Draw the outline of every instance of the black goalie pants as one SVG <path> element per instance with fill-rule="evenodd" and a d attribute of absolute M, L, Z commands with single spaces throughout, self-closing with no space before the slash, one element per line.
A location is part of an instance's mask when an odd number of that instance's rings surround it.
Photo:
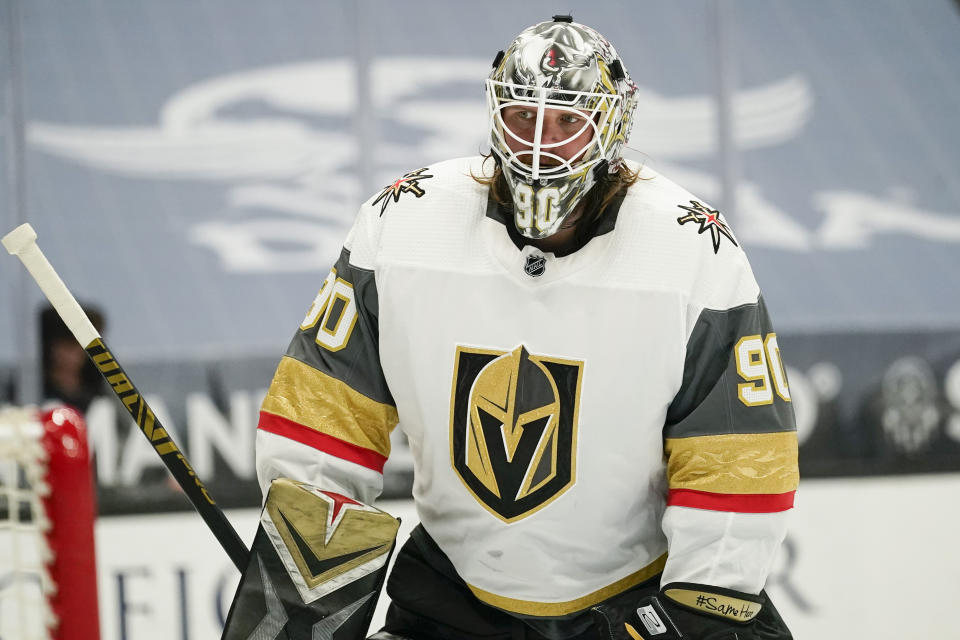
<path fill-rule="evenodd" d="M 388 579 L 386 589 L 391 601 L 383 631 L 418 640 L 599 640 L 600 636 L 586 613 L 571 618 L 540 620 L 529 623 L 485 604 L 476 598 L 455 571 L 449 561 L 422 527 L 418 526 L 397 554 L 394 567 Z"/>
<path fill-rule="evenodd" d="M 383 631 L 412 640 L 601 640 L 601 633 L 587 610 L 562 617 L 548 618 L 517 617 L 485 604 L 476 598 L 455 571 L 449 560 L 421 526 L 417 526 L 397 554 L 395 564 L 387 582 L 387 593 L 391 599 Z M 738 636 L 744 638 L 763 638 L 767 640 L 789 640 L 792 636 L 773 604 L 768 601 L 757 621 L 757 628 Z M 626 592 L 615 596 L 605 604 L 615 607 L 638 602 L 645 596 L 656 595 L 659 591 L 660 574 Z M 698 629 L 685 629 L 684 633 L 698 638 Z"/>

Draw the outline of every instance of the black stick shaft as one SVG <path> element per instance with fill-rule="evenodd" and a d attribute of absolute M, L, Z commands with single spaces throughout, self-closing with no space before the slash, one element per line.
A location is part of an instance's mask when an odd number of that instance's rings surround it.
<path fill-rule="evenodd" d="M 87 353 L 111 388 L 160 457 L 179 485 L 241 573 L 246 567 L 249 556 L 248 549 L 193 469 L 189 462 L 157 418 L 145 399 L 104 343 L 99 337 L 85 347 Z"/>
<path fill-rule="evenodd" d="M 141 394 L 107 348 L 98 332 L 38 246 L 36 233 L 30 224 L 24 223 L 2 237 L 2 244 L 10 254 L 19 258 L 76 339 L 84 348 L 112 389 L 161 458 L 189 499 L 240 571 L 244 572 L 249 553 L 246 547 L 193 470 L 186 458 L 157 419 Z"/>

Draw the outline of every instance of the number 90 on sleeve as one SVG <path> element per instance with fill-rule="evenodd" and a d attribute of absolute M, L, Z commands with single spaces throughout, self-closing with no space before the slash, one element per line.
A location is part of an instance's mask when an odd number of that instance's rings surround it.
<path fill-rule="evenodd" d="M 316 336 L 316 343 L 330 351 L 338 351 L 346 347 L 357 320 L 357 310 L 353 285 L 342 278 L 338 278 L 334 268 L 327 277 L 299 327 L 305 331 L 319 324 Z"/>
<path fill-rule="evenodd" d="M 774 399 L 774 392 L 785 401 L 791 401 L 790 393 L 780 355 L 776 334 L 771 332 L 764 337 L 756 335 L 742 337 L 735 346 L 735 355 L 737 370 L 741 378 L 747 381 L 738 385 L 738 397 L 742 403 L 748 406 L 771 404 Z"/>

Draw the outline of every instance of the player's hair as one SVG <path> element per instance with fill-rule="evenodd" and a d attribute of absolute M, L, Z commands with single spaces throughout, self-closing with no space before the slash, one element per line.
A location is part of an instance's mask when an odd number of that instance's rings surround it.
<path fill-rule="evenodd" d="M 621 162 L 617 172 L 611 174 L 604 172 L 584 198 L 584 213 L 577 223 L 577 237 L 590 233 L 600 219 L 610 203 L 617 197 L 625 194 L 626 190 L 640 179 L 640 170 L 632 171 L 625 162 Z M 495 156 L 491 153 L 483 154 L 483 168 L 489 160 L 494 163 L 493 173 L 487 176 L 485 170 L 483 175 L 470 174 L 474 181 L 490 188 L 490 193 L 496 203 L 508 211 L 512 211 L 513 203 L 507 181 Z"/>

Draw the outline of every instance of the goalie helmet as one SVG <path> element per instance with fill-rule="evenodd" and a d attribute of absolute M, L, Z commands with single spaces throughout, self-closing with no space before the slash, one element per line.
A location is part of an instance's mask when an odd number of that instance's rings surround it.
<path fill-rule="evenodd" d="M 554 16 L 554 20 L 532 26 L 520 33 L 505 52 L 499 52 L 486 85 L 491 149 L 497 159 L 513 201 L 515 226 L 522 235 L 534 239 L 544 238 L 557 232 L 603 173 L 615 173 L 622 163 L 621 150 L 630 133 L 637 89 L 609 41 L 592 28 L 573 22 L 569 16 Z M 568 124 L 561 139 L 544 137 L 545 119 L 558 117 Z M 525 121 L 522 132 L 513 119 L 519 117 Z"/>

